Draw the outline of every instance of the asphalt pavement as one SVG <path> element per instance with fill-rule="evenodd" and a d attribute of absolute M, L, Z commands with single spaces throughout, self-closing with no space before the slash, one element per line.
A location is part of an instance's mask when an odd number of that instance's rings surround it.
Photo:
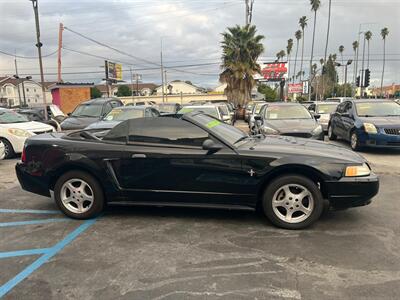
<path fill-rule="evenodd" d="M 381 180 L 380 192 L 369 206 L 340 211 L 326 211 L 316 225 L 306 230 L 290 231 L 274 228 L 264 217 L 252 212 L 180 208 L 110 206 L 101 217 L 91 221 L 75 221 L 62 216 L 51 199 L 31 194 L 22 190 L 16 181 L 14 167 L 17 159 L 0 161 L 0 294 L 6 299 L 336 299 L 400 299 L 400 151 L 375 151 L 362 152 L 371 163 Z"/>

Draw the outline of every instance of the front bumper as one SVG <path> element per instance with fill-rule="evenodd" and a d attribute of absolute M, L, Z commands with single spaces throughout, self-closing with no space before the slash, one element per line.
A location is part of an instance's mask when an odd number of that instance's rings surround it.
<path fill-rule="evenodd" d="M 325 197 L 329 200 L 332 207 L 336 209 L 341 209 L 366 205 L 370 203 L 372 198 L 378 193 L 379 189 L 379 180 L 378 176 L 371 172 L 371 175 L 363 177 L 344 177 L 339 180 L 335 181 L 328 181 L 324 183 L 323 188 L 323 192 Z"/>
<path fill-rule="evenodd" d="M 399 148 L 400 150 L 400 135 L 390 135 L 380 131 L 376 134 L 370 134 L 363 132 L 365 131 L 360 131 L 359 130 L 358 135 L 359 142 L 361 146 L 371 147 L 388 148 Z"/>
<path fill-rule="evenodd" d="M 33 175 L 27 171 L 27 166 L 21 162 L 20 162 L 16 164 L 16 174 L 19 182 L 22 188 L 23 189 L 29 192 L 30 192 L 44 196 L 50 197 L 50 192 L 48 186 L 49 179 L 47 177 L 43 176 L 37 176 Z"/>

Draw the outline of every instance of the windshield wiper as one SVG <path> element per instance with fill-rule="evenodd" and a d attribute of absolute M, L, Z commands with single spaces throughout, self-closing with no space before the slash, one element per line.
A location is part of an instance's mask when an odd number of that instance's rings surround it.
<path fill-rule="evenodd" d="M 236 144 L 250 137 L 248 136 L 242 136 L 242 137 L 238 139 L 238 140 L 233 143 Z"/>

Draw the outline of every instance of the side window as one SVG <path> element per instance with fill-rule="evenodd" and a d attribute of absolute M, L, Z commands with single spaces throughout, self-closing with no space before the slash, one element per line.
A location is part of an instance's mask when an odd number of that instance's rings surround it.
<path fill-rule="evenodd" d="M 121 103 L 117 101 L 112 101 L 110 102 L 112 107 L 113 108 L 122 106 L 121 105 Z"/>
<path fill-rule="evenodd" d="M 337 112 L 341 114 L 342 113 L 343 113 L 345 105 L 345 103 L 342 103 L 338 105 L 336 111 Z"/>
<path fill-rule="evenodd" d="M 311 104 L 308 108 L 309 111 L 314 111 L 314 113 L 316 109 L 316 105 L 315 104 Z"/>
<path fill-rule="evenodd" d="M 352 106 L 352 103 L 350 102 L 345 102 L 344 105 L 343 113 L 346 114 L 350 114 Z"/>
<path fill-rule="evenodd" d="M 129 135 L 128 137 L 129 143 L 139 143 L 162 144 L 174 146 L 186 146 L 201 147 L 203 143 L 209 136 L 207 132 L 200 128 L 186 121 L 178 119 L 166 117 L 167 118 L 149 118 L 133 119 L 129 120 Z"/>
<path fill-rule="evenodd" d="M 104 141 L 114 142 L 121 143 L 126 143 L 127 141 L 128 127 L 129 124 L 128 121 L 125 121 L 121 123 L 112 128 L 103 138 Z"/>
<path fill-rule="evenodd" d="M 103 111 L 103 115 L 105 115 L 109 113 L 113 108 L 112 104 L 110 103 L 112 102 L 110 102 L 106 103 L 106 104 Z"/>

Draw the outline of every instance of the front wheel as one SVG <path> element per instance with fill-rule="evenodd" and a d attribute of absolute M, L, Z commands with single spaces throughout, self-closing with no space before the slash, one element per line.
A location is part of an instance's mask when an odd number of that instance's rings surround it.
<path fill-rule="evenodd" d="M 361 145 L 360 147 L 358 136 L 356 132 L 354 130 L 351 134 L 350 139 L 350 143 L 351 149 L 355 151 L 359 151 L 361 149 Z"/>
<path fill-rule="evenodd" d="M 329 124 L 328 129 L 328 136 L 329 140 L 336 140 L 337 138 L 337 137 L 333 132 L 333 128 L 331 124 Z"/>
<path fill-rule="evenodd" d="M 0 140 L 4 145 L 4 158 L 6 159 L 13 158 L 15 156 L 15 152 L 13 147 L 11 143 L 7 140 L 3 138 L 0 138 Z"/>
<path fill-rule="evenodd" d="M 287 175 L 275 179 L 265 190 L 262 201 L 264 213 L 267 217 L 275 226 L 287 229 L 303 229 L 313 224 L 321 215 L 324 206 L 322 194 L 315 183 L 309 179 L 305 177 L 297 175 Z"/>
<path fill-rule="evenodd" d="M 88 219 L 96 216 L 104 209 L 105 201 L 103 191 L 98 181 L 86 172 L 78 171 L 70 171 L 61 176 L 57 181 L 54 188 L 54 195 L 56 203 L 62 212 L 69 217 L 77 219 Z"/>

